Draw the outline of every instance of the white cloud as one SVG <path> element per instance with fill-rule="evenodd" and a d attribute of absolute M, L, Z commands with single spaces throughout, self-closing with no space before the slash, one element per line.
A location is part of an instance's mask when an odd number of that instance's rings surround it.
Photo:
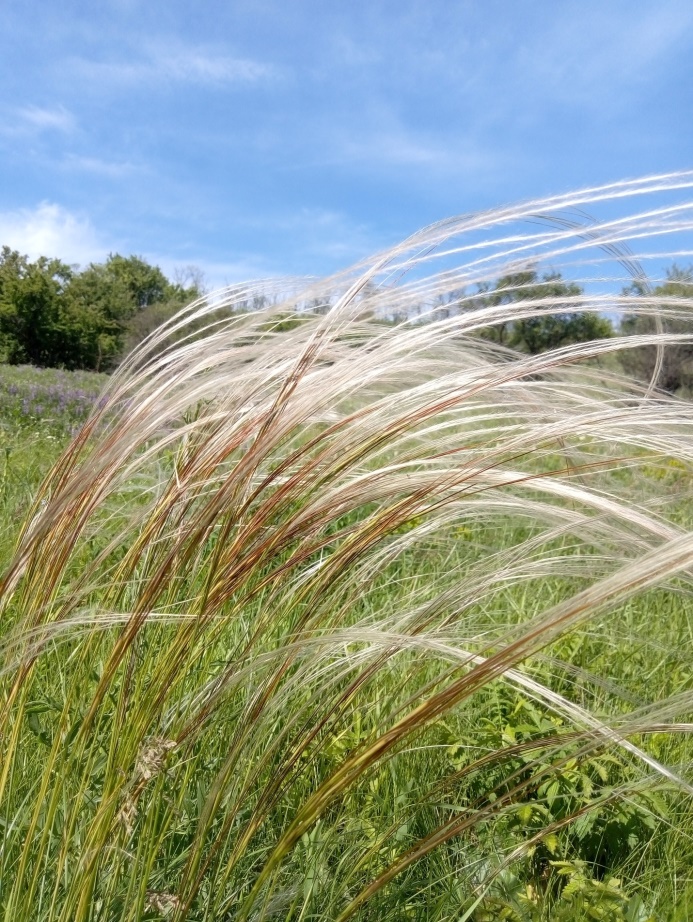
<path fill-rule="evenodd" d="M 51 108 L 29 105 L 9 111 L 3 120 L 0 129 L 1 133 L 6 136 L 19 136 L 38 133 L 45 131 L 55 131 L 67 134 L 73 132 L 76 126 L 76 121 L 72 113 L 63 106 L 58 106 Z"/>
<path fill-rule="evenodd" d="M 178 80 L 200 82 L 243 82 L 254 81 L 269 75 L 270 69 L 264 64 L 248 59 L 233 58 L 228 56 L 212 55 L 190 50 L 182 50 L 170 56 L 160 57 L 153 66 L 167 77 Z"/>
<path fill-rule="evenodd" d="M 105 244 L 87 216 L 75 214 L 57 203 L 43 202 L 34 208 L 24 208 L 13 211 L 0 212 L 0 246 L 6 245 L 34 260 L 41 256 L 60 259 L 71 265 L 77 264 L 83 267 L 92 262 L 103 262 L 111 252 L 131 252 L 131 248 Z M 202 271 L 204 283 L 211 291 L 234 283 L 280 275 L 281 271 L 269 266 L 262 258 L 250 256 L 246 259 L 214 261 L 187 257 L 183 260 L 165 255 L 146 253 L 142 257 L 152 264 L 160 266 L 168 278 L 174 279 L 180 274 L 184 279 L 191 268 Z"/>
<path fill-rule="evenodd" d="M 68 154 L 62 164 L 65 168 L 73 171 L 92 174 L 113 179 L 118 179 L 131 174 L 138 169 L 135 165 L 128 161 L 111 161 L 95 157 L 88 157 Z"/>
<path fill-rule="evenodd" d="M 90 78 L 114 84 L 130 84 L 147 82 L 190 83 L 205 85 L 251 83 L 274 76 L 276 72 L 272 66 L 257 60 L 232 56 L 204 46 L 189 47 L 176 41 L 167 44 L 153 43 L 144 49 L 144 53 L 139 59 L 115 61 L 99 61 L 78 59 L 73 63 L 77 70 Z"/>
<path fill-rule="evenodd" d="M 58 204 L 43 201 L 34 209 L 25 208 L 14 211 L 0 212 L 0 245 L 7 245 L 34 260 L 40 256 L 56 257 L 70 264 L 84 264 L 105 259 L 111 248 L 104 246 L 88 218 L 74 214 Z"/>
<path fill-rule="evenodd" d="M 345 137 L 341 146 L 346 159 L 371 163 L 378 162 L 383 164 L 435 168 L 448 168 L 458 163 L 460 154 L 455 152 L 453 145 L 448 141 L 428 138 L 404 131 L 374 131 L 370 135 L 365 134 L 359 138 Z M 471 158 L 480 165 L 486 162 L 482 156 L 475 156 Z M 464 159 L 469 161 L 469 156 L 465 155 Z"/>
<path fill-rule="evenodd" d="M 395 117 L 380 118 L 383 124 L 361 127 L 359 131 L 350 131 L 341 126 L 334 131 L 326 131 L 314 160 L 321 165 L 354 167 L 360 170 L 380 172 L 404 171 L 416 183 L 473 176 L 477 179 L 496 175 L 503 166 L 503 156 L 493 145 L 475 137 L 471 132 L 465 136 L 461 131 L 422 131 L 399 122 Z"/>

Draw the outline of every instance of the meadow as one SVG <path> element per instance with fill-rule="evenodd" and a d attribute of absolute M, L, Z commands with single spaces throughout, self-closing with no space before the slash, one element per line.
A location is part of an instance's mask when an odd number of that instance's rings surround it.
<path fill-rule="evenodd" d="M 662 351 L 693 336 L 665 331 L 666 318 L 685 319 L 693 304 L 621 292 L 661 257 L 656 242 L 693 229 L 692 176 L 674 176 L 624 184 L 441 223 L 331 279 L 265 282 L 228 290 L 223 301 L 195 303 L 155 332 L 110 376 L 0 367 L 0 419 L 3 437 L 0 830 L 0 913 L 7 922 L 326 920 L 684 921 L 693 903 L 692 636 L 691 632 L 693 405 L 621 373 L 619 354 L 638 345 Z M 530 357 L 477 337 L 479 329 L 578 308 L 594 312 L 629 310 L 657 318 L 658 332 L 570 345 Z M 472 296 L 479 286 L 526 264 L 556 267 L 585 284 L 580 298 L 487 304 Z M 631 211 L 585 226 L 565 212 L 624 200 Z M 671 193 L 671 205 L 636 209 L 643 195 Z M 645 235 L 649 248 L 639 264 L 629 249 Z"/>
<path fill-rule="evenodd" d="M 57 369 L 2 365 L 0 377 L 0 448 L 2 463 L 0 486 L 0 557 L 4 565 L 11 552 L 19 524 L 30 508 L 32 500 L 43 478 L 70 440 L 84 424 L 98 401 L 99 394 L 108 380 L 106 376 L 88 372 L 68 372 Z"/>

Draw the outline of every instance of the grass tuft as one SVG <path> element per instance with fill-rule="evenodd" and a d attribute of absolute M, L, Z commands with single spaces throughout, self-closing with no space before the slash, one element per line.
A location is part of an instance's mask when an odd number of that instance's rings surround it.
<path fill-rule="evenodd" d="M 649 312 L 659 318 L 688 316 L 691 302 L 621 294 L 630 279 L 656 275 L 693 227 L 692 173 L 622 183 L 442 222 L 370 260 L 329 279 L 257 282 L 192 305 L 149 337 L 110 379 L 101 399 L 39 488 L 1 582 L 0 910 L 11 921 L 413 919 L 665 918 L 684 897 L 693 865 L 690 752 L 693 705 L 689 606 L 693 557 L 690 475 L 693 458 L 693 405 L 622 376 L 618 357 L 632 347 L 693 341 L 693 334 L 615 337 L 530 356 L 501 349 L 476 335 L 494 325 L 576 308 L 576 299 L 488 305 L 476 290 L 525 265 L 556 268 L 585 287 L 579 310 Z M 583 208 L 605 210 L 600 222 L 575 219 Z"/>

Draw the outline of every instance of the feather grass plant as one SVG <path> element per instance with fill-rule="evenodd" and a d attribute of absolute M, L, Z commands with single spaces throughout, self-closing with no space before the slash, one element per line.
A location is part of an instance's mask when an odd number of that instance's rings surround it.
<path fill-rule="evenodd" d="M 691 302 L 620 293 L 633 274 L 642 283 L 693 230 L 692 173 L 622 183 L 435 224 L 382 255 L 326 280 L 266 281 L 230 289 L 214 302 L 196 302 L 152 335 L 113 375 L 105 396 L 39 490 L 2 583 L 0 833 L 0 907 L 7 922 L 114 920 L 429 919 L 580 917 L 589 875 L 595 899 L 634 919 L 675 903 L 693 866 L 689 730 L 693 705 L 689 604 L 693 561 L 690 473 L 693 459 L 693 406 L 621 376 L 615 359 L 623 349 L 693 340 L 663 332 L 666 317 L 687 318 Z M 491 325 L 562 311 L 627 309 L 656 315 L 660 331 L 647 337 L 616 337 L 529 356 L 501 349 L 475 335 Z M 527 264 L 559 268 L 586 288 L 580 297 L 488 306 L 476 288 Z M 577 845 L 594 831 L 593 867 L 583 878 Z M 600 222 L 584 219 L 582 208 L 608 210 Z M 626 838 L 605 858 L 614 828 Z M 632 879 L 613 883 L 618 861 Z"/>

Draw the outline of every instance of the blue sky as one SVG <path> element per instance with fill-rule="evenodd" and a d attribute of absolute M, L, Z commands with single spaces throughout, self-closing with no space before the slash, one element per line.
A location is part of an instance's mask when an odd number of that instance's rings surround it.
<path fill-rule="evenodd" d="M 216 0 L 99 0 L 1 0 L 0 19 L 0 241 L 33 256 L 48 255 L 83 265 L 113 252 L 142 255 L 169 273 L 191 263 L 201 268 L 211 286 L 257 276 L 328 273 L 395 242 L 426 224 L 447 216 L 588 185 L 693 166 L 693 4 L 688 0 L 427 0 L 322 0 Z"/>

